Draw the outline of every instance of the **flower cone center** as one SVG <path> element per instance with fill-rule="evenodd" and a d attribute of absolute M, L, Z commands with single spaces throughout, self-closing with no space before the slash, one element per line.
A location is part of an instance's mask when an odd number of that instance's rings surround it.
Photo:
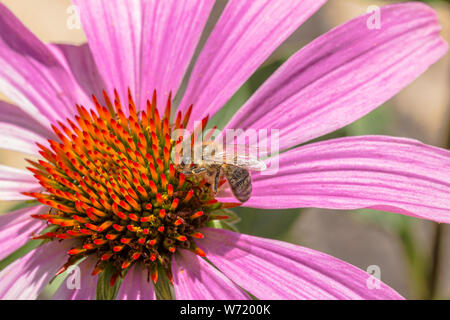
<path fill-rule="evenodd" d="M 49 140 L 49 148 L 39 144 L 44 159 L 37 162 L 28 160 L 34 166 L 29 168 L 44 189 L 40 193 L 24 193 L 35 198 L 44 205 L 49 206 L 49 213 L 37 215 L 33 218 L 46 220 L 54 229 L 34 238 L 54 240 L 59 239 L 73 241 L 74 247 L 67 253 L 71 255 L 61 271 L 86 256 L 95 256 L 98 261 L 93 273 L 97 274 L 112 265 L 116 279 L 134 263 L 142 263 L 152 274 L 153 280 L 156 281 L 158 265 L 170 272 L 171 255 L 179 248 L 191 250 L 203 256 L 203 252 L 195 246 L 193 239 L 204 237 L 198 230 L 214 218 L 213 211 L 222 208 L 223 204 L 214 199 L 214 195 L 205 179 L 195 176 L 187 177 L 177 169 L 170 156 L 183 140 L 173 141 L 170 136 L 173 130 L 186 128 L 192 108 L 184 116 L 179 112 L 171 123 L 171 99 L 170 95 L 163 116 L 158 113 L 156 91 L 151 102 L 147 101 L 146 109 L 138 112 L 131 95 L 128 98 L 127 116 L 116 91 L 114 102 L 104 93 L 104 105 L 100 104 L 97 98 L 93 96 L 94 109 L 88 110 L 82 106 L 77 106 L 78 114 L 72 119 L 67 119 L 67 125 L 60 122 L 52 127 L 60 141 Z M 207 118 L 202 121 L 203 131 Z"/>

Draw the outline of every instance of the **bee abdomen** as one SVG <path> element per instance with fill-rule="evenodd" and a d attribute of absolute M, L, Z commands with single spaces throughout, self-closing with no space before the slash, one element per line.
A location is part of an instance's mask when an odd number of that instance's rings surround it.
<path fill-rule="evenodd" d="M 252 186 L 251 177 L 249 171 L 243 168 L 235 166 L 226 166 L 223 170 L 227 179 L 234 196 L 241 202 L 246 202 L 250 198 L 252 191 Z"/>

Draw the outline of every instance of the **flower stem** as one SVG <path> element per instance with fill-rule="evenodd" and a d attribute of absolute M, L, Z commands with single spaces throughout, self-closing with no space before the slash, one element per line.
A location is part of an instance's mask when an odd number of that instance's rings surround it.
<path fill-rule="evenodd" d="M 175 300 L 175 296 L 173 287 L 164 269 L 160 267 L 158 267 L 158 274 L 159 274 L 157 282 L 154 285 L 155 292 L 157 300 Z"/>
<path fill-rule="evenodd" d="M 432 253 L 430 269 L 429 277 L 428 294 L 429 294 L 428 299 L 437 299 L 437 292 L 441 259 L 441 247 L 443 235 L 444 228 L 443 224 L 438 224 L 438 222 L 435 226 L 435 232 L 433 240 L 432 249 Z"/>
<path fill-rule="evenodd" d="M 439 280 L 439 275 L 441 260 L 442 242 L 444 231 L 444 225 L 437 223 L 435 226 L 435 232 L 433 240 L 432 249 L 432 254 L 430 270 L 429 277 L 429 299 L 437 299 L 437 291 Z M 450 148 L 450 116 L 448 121 L 448 125 L 447 132 L 448 130 L 447 141 L 447 148 Z"/>

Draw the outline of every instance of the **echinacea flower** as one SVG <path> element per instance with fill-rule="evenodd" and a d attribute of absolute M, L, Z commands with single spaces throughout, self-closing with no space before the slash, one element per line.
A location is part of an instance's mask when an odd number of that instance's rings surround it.
<path fill-rule="evenodd" d="M 0 5 L 0 89 L 16 106 L 2 102 L 0 106 L 0 147 L 41 156 L 39 161 L 30 160 L 30 172 L 0 165 L 0 200 L 39 200 L 34 205 L 0 216 L 0 259 L 5 258 L 26 243 L 32 235 L 44 243 L 0 270 L 0 299 L 34 299 L 56 274 L 77 263 L 81 270 L 80 289 L 74 290 L 62 285 L 53 297 L 59 299 L 95 299 L 99 275 L 108 270 L 111 282 L 122 279 L 116 299 L 155 299 L 155 290 L 149 276 L 157 283 L 158 271 L 164 270 L 172 279 L 176 299 L 248 299 L 248 293 L 259 299 L 401 299 L 400 295 L 383 283 L 376 289 L 368 289 L 366 272 L 328 255 L 298 246 L 210 227 L 209 221 L 222 218 L 219 210 L 230 206 L 234 199 L 218 198 L 202 180 L 185 176 L 176 169 L 169 155 L 177 142 L 170 139 L 173 129 L 192 126 L 194 119 L 206 123 L 282 42 L 325 2 L 320 0 L 230 0 L 196 61 L 188 86 L 174 117 L 170 92 L 178 91 L 213 5 L 214 1 L 76 0 L 89 45 L 44 45 L 12 15 L 4 5 Z M 418 2 L 382 7 L 382 28 L 371 30 L 366 25 L 367 15 L 354 19 L 320 37 L 292 56 L 233 117 L 227 128 L 279 128 L 280 140 L 280 171 L 275 175 L 253 175 L 253 195 L 245 206 L 264 208 L 314 207 L 340 209 L 374 208 L 441 222 L 450 222 L 450 152 L 407 139 L 384 136 L 351 137 L 293 147 L 349 124 L 373 110 L 411 82 L 447 52 L 447 46 L 439 35 L 440 26 L 433 10 Z"/>

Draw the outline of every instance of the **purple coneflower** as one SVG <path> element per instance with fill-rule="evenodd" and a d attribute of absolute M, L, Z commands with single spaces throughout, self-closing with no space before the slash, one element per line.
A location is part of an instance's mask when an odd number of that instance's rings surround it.
<path fill-rule="evenodd" d="M 312 0 L 230 0 L 199 56 L 177 113 L 173 113 L 170 92 L 177 92 L 214 3 L 209 0 L 187 1 L 98 1 L 76 0 L 89 46 L 45 45 L 29 32 L 4 6 L 0 4 L 0 90 L 18 106 L 1 103 L 0 126 L 1 147 L 40 156 L 39 160 L 29 160 L 31 172 L 0 166 L 0 200 L 37 200 L 34 205 L 0 216 L 0 259 L 7 257 L 33 237 L 44 243 L 0 270 L 0 299 L 34 299 L 55 275 L 78 263 L 81 273 L 81 288 L 75 291 L 62 284 L 54 296 L 59 299 L 95 299 L 98 278 L 108 272 L 111 285 L 120 284 L 116 299 L 155 299 L 154 283 L 165 274 L 171 279 L 176 299 L 248 299 L 250 294 L 259 299 L 401 299 L 400 295 L 383 283 L 373 290 L 367 286 L 368 273 L 325 254 L 297 246 L 211 227 L 210 222 L 223 218 L 223 210 L 233 205 L 234 199 L 216 198 L 209 185 L 202 180 L 186 176 L 176 170 L 170 155 L 177 143 L 170 138 L 173 130 L 192 126 L 195 119 L 205 124 L 282 42 L 326 1 Z M 264 208 L 314 207 L 340 209 L 375 208 L 441 222 L 450 222 L 450 155 L 448 151 L 407 139 L 378 136 L 346 138 L 293 147 L 351 123 L 383 103 L 416 78 L 447 52 L 447 45 L 439 36 L 440 25 L 433 10 L 419 2 L 382 7 L 382 29 L 371 30 L 366 26 L 367 15 L 355 19 L 320 37 L 291 57 L 234 116 L 226 128 L 279 128 L 281 150 L 280 169 L 276 175 L 254 175 L 253 195 L 245 206 Z"/>

